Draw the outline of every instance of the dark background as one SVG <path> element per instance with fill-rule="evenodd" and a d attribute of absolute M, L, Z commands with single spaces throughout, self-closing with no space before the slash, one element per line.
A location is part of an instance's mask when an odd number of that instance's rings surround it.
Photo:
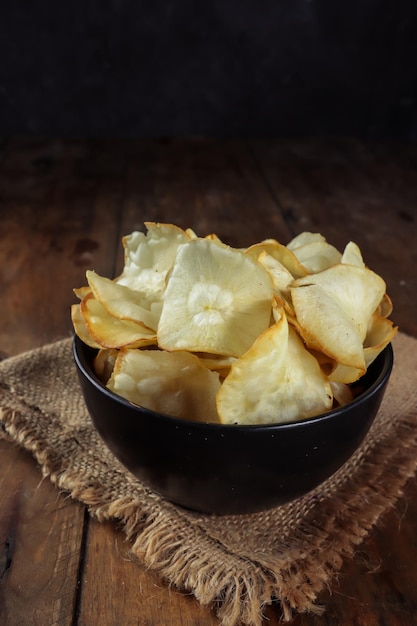
<path fill-rule="evenodd" d="M 152 0 L 69 1 L 8 0 L 0 2 L 0 136 L 23 135 L 105 137 L 154 137 L 184 135 L 251 138 L 342 135 L 367 138 L 417 139 L 417 0 L 272 0 L 244 1 Z"/>

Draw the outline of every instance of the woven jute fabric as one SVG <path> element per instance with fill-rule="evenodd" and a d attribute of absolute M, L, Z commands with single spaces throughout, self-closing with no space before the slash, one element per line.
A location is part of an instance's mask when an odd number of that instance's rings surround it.
<path fill-rule="evenodd" d="M 72 356 L 71 339 L 67 338 L 3 361 L 0 365 L 0 433 L 33 453 L 40 467 L 40 471 L 61 489 L 88 506 L 90 513 L 99 520 L 112 520 L 122 527 L 130 544 L 132 556 L 157 572 L 169 584 L 193 593 L 200 603 L 214 607 L 223 626 L 243 624 L 261 626 L 263 606 L 278 603 L 284 620 L 290 620 L 294 614 L 310 611 L 320 613 L 323 609 L 317 602 L 317 596 L 323 588 L 330 585 L 345 559 L 349 559 L 380 517 L 402 494 L 407 481 L 417 470 L 417 340 L 400 333 L 394 339 L 394 368 L 384 400 L 375 422 L 359 450 L 336 474 L 313 492 L 287 505 L 258 514 L 237 516 L 209 516 L 186 511 L 168 502 L 132 477 L 105 447 L 93 427 L 82 398 Z"/>

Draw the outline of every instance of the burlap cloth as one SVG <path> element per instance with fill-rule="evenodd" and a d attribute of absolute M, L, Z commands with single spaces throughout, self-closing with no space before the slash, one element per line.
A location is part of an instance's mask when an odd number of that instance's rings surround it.
<path fill-rule="evenodd" d="M 40 466 L 42 473 L 60 488 L 87 505 L 91 514 L 99 520 L 113 520 L 122 527 L 131 545 L 131 554 L 159 573 L 167 583 L 192 593 L 202 604 L 214 606 L 223 625 L 231 626 L 240 623 L 257 626 L 262 623 L 262 607 L 278 602 L 283 619 L 288 621 L 297 612 L 322 612 L 316 597 L 341 568 L 343 560 L 350 557 L 384 511 L 393 505 L 417 467 L 417 340 L 400 333 L 394 340 L 395 365 L 383 404 L 371 430 L 361 448 L 342 469 L 314 492 L 285 506 L 255 515 L 212 517 L 186 511 L 164 500 L 130 476 L 106 448 L 93 429 L 80 392 L 72 357 L 70 338 L 0 362 L 0 433 L 32 452 Z"/>

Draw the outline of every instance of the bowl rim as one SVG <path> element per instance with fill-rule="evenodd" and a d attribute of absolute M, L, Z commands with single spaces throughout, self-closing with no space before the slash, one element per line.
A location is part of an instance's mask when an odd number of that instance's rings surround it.
<path fill-rule="evenodd" d="M 394 354 L 391 342 L 381 351 L 377 358 L 384 356 L 384 361 L 381 371 L 374 382 L 351 402 L 345 405 L 337 407 L 321 414 L 300 420 L 276 423 L 254 424 L 225 424 L 212 422 L 188 420 L 155 411 L 129 401 L 106 387 L 87 363 L 86 357 L 81 353 L 81 349 L 96 350 L 83 342 L 78 336 L 74 335 L 72 345 L 74 361 L 77 367 L 84 376 L 94 387 L 112 400 L 127 408 L 137 408 L 150 415 L 156 416 L 159 420 L 183 427 L 197 429 L 207 429 L 215 431 L 224 430 L 235 430 L 252 432 L 262 430 L 282 430 L 307 427 L 306 425 L 332 420 L 346 411 L 346 407 L 353 405 L 358 406 L 366 402 L 367 398 L 387 382 L 393 368 Z"/>

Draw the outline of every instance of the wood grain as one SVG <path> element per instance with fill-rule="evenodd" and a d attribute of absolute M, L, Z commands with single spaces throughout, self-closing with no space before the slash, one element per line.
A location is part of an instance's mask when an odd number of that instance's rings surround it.
<path fill-rule="evenodd" d="M 129 547 L 113 524 L 100 524 L 94 521 L 89 526 L 88 540 L 82 582 L 82 591 L 77 624 L 84 626 L 97 623 L 97 606 L 101 607 L 100 626 L 110 626 L 121 624 L 128 626 L 136 626 L 140 615 L 140 624 L 151 626 L 168 623 L 181 624 L 181 626 L 216 626 L 218 621 L 210 610 L 200 606 L 193 596 L 176 591 L 168 586 L 154 574 L 145 570 L 139 563 L 129 560 Z M 103 553 L 106 557 L 104 563 L 102 557 Z"/>
<path fill-rule="evenodd" d="M 114 258 L 117 240 L 120 205 L 123 183 L 123 172 L 118 160 L 111 165 L 114 153 L 104 146 L 95 146 L 94 157 L 88 144 L 72 142 L 65 144 L 61 142 L 42 143 L 27 141 L 5 149 L 4 164 L 0 174 L 0 282 L 2 286 L 3 304 L 1 314 L 1 349 L 3 354 L 12 355 L 72 332 L 69 310 L 70 304 L 76 300 L 71 289 L 86 283 L 85 270 L 92 266 L 102 273 L 111 274 L 114 270 Z"/>
<path fill-rule="evenodd" d="M 72 624 L 82 540 L 84 513 L 83 507 L 57 491 L 49 481 L 43 481 L 38 469 L 29 454 L 13 445 L 0 440 L 0 538 L 1 542 L 0 561 L 0 624 L 13 626 L 29 623 L 39 626 L 47 624 Z"/>

